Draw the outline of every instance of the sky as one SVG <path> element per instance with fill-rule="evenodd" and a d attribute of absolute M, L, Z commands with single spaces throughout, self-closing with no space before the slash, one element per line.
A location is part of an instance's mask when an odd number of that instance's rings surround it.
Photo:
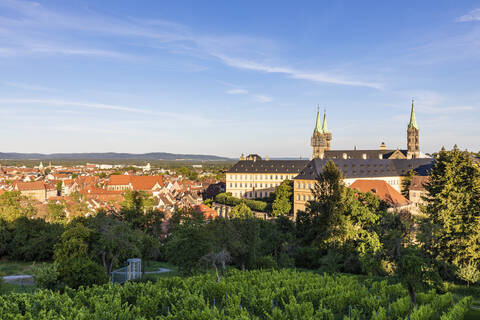
<path fill-rule="evenodd" d="M 160 152 L 210 154 L 232 157 L 253 153 L 271 157 L 310 157 L 310 142 L 318 106 L 327 112 L 328 126 L 333 135 L 332 149 L 377 149 L 383 141 L 388 147 L 406 149 L 406 132 L 413 97 L 420 131 L 420 149 L 427 154 L 456 144 L 462 149 L 480 151 L 480 3 L 476 1 L 169 1 L 120 0 L 84 1 L 60 0 L 30 1 L 0 0 L 0 152 Z"/>

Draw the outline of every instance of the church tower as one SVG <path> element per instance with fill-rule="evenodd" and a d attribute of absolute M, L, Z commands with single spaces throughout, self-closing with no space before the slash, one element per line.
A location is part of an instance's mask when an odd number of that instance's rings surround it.
<path fill-rule="evenodd" d="M 420 156 L 419 141 L 419 128 L 417 124 L 415 115 L 414 106 L 414 102 L 412 99 L 412 102 L 410 120 L 407 131 L 407 158 L 410 159 L 415 158 L 419 158 Z"/>
<path fill-rule="evenodd" d="M 332 139 L 332 134 L 328 130 L 327 122 L 326 117 L 326 112 L 324 113 L 323 124 L 320 123 L 320 114 L 318 109 L 317 114 L 316 123 L 311 141 L 311 145 L 313 148 L 313 153 L 312 158 L 319 158 L 324 159 L 324 153 L 326 150 L 330 150 L 330 143 Z"/>

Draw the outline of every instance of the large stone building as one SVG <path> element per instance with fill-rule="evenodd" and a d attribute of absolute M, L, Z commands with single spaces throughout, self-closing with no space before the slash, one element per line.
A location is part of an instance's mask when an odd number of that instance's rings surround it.
<path fill-rule="evenodd" d="M 412 100 L 410 119 L 407 129 L 407 149 L 388 149 L 383 141 L 379 149 L 359 150 L 331 150 L 332 133 L 328 129 L 327 125 L 326 112 L 321 123 L 320 114 L 318 110 L 314 130 L 311 140 L 311 145 L 313 149 L 311 160 L 275 160 L 263 159 L 257 155 L 242 156 L 240 160 L 227 172 L 226 181 L 226 191 L 239 198 L 260 198 L 269 196 L 282 181 L 289 179 L 294 181 L 294 214 L 299 210 L 304 210 L 308 201 L 313 199 L 312 190 L 318 176 L 327 161 L 332 160 L 342 172 L 345 184 L 349 186 L 359 180 L 383 180 L 400 193 L 403 178 L 409 170 L 414 170 L 418 176 L 426 176 L 433 162 L 432 158 L 422 158 L 419 146 L 419 128 L 416 121 L 414 104 Z"/>

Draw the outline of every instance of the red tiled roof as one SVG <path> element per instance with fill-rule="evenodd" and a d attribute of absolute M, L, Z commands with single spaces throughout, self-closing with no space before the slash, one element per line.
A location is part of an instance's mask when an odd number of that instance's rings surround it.
<path fill-rule="evenodd" d="M 374 194 L 382 200 L 386 201 L 389 205 L 394 206 L 404 205 L 408 204 L 408 200 L 384 180 L 357 180 L 351 184 L 349 188 L 355 189 L 361 192 L 370 192 Z"/>
<path fill-rule="evenodd" d="M 411 190 L 424 191 L 425 189 L 423 185 L 430 180 L 428 176 L 413 176 L 412 179 L 411 184 L 409 189 Z"/>
<path fill-rule="evenodd" d="M 140 191 L 150 191 L 157 183 L 162 186 L 163 184 L 163 180 L 162 176 L 142 176 L 120 175 L 112 175 L 110 179 L 109 185 L 127 185 L 132 184 L 133 190 Z"/>
<path fill-rule="evenodd" d="M 131 179 L 133 190 L 142 191 L 152 190 L 152 188 L 157 184 L 162 185 L 163 184 L 163 180 L 161 176 L 131 176 L 132 180 Z"/>
<path fill-rule="evenodd" d="M 45 186 L 44 182 L 40 181 L 37 181 L 33 182 L 17 182 L 16 185 L 16 189 L 20 191 L 35 190 L 45 190 Z"/>
<path fill-rule="evenodd" d="M 213 209 L 204 204 L 200 204 L 193 207 L 195 211 L 203 214 L 206 219 L 214 218 L 218 217 L 218 216 L 217 212 Z"/>
<path fill-rule="evenodd" d="M 110 178 L 109 185 L 128 185 L 131 181 L 131 176 L 127 175 L 111 175 Z"/>

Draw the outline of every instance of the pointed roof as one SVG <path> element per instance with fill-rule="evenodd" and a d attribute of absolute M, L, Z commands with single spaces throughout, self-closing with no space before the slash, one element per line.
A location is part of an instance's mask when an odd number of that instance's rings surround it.
<path fill-rule="evenodd" d="M 412 105 L 411 110 L 410 121 L 408 127 L 409 128 L 413 127 L 417 129 L 417 130 L 419 129 L 417 124 L 416 119 L 414 108 L 414 101 L 412 98 Z"/>
<path fill-rule="evenodd" d="M 320 119 L 319 108 L 317 108 L 317 112 L 316 123 L 314 130 L 314 132 L 324 133 L 323 132 L 323 128 L 321 126 Z"/>
<path fill-rule="evenodd" d="M 327 133 L 329 132 L 328 129 L 326 117 L 326 109 L 324 112 L 323 124 L 322 127 L 323 133 Z"/>

